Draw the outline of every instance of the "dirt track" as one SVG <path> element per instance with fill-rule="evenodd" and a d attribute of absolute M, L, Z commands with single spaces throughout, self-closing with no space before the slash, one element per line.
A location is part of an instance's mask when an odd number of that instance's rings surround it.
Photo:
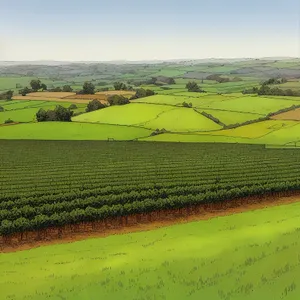
<path fill-rule="evenodd" d="M 282 205 L 288 204 L 300 201 L 300 191 L 296 192 L 288 192 L 284 194 L 279 193 L 262 197 L 250 197 L 242 199 L 238 199 L 214 204 L 202 204 L 191 208 L 177 209 L 172 210 L 155 212 L 145 215 L 136 215 L 125 217 L 121 217 L 103 221 L 66 226 L 62 228 L 51 228 L 45 231 L 24 233 L 21 241 L 20 234 L 12 236 L 8 240 L 0 236 L 0 252 L 15 252 L 52 244 L 67 243 L 92 238 L 143 231 L 147 231 L 158 228 L 177 224 L 209 219 L 243 212 L 251 210 L 261 209 L 266 207 Z"/>

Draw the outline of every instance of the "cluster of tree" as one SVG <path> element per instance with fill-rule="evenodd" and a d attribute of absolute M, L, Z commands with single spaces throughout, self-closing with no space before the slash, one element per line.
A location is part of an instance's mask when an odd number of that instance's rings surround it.
<path fill-rule="evenodd" d="M 192 108 L 193 104 L 192 106 L 192 103 L 188 103 L 184 101 L 182 104 L 182 106 L 188 108 Z"/>
<path fill-rule="evenodd" d="M 91 101 L 90 101 L 87 106 L 86 111 L 87 112 L 89 112 L 105 108 L 106 106 L 106 105 L 101 103 L 99 100 L 95 99 Z"/>
<path fill-rule="evenodd" d="M 71 86 L 69 85 L 65 85 L 62 87 L 58 87 L 48 88 L 48 91 L 51 92 L 73 92 L 73 90 Z"/>
<path fill-rule="evenodd" d="M 1 209 L 0 214 L 2 221 L 0 225 L 0 235 L 5 236 L 15 233 L 21 233 L 26 231 L 39 230 L 45 229 L 50 227 L 61 226 L 68 224 L 75 224 L 103 220 L 110 218 L 120 217 L 142 213 L 149 213 L 155 211 L 160 211 L 170 209 L 180 209 L 191 208 L 203 203 L 213 204 L 226 200 L 234 199 L 271 193 L 285 192 L 291 190 L 300 190 L 299 180 L 291 180 L 280 183 L 278 182 L 270 182 L 251 185 L 249 184 L 225 189 L 209 190 L 202 193 L 198 191 L 202 189 L 196 188 L 191 192 L 183 187 L 177 188 L 175 193 L 171 194 L 164 190 L 157 198 L 152 196 L 144 197 L 139 193 L 133 193 L 129 201 L 123 200 L 122 195 L 112 195 L 114 200 L 106 204 L 102 202 L 96 197 L 89 199 L 82 199 L 78 198 L 73 201 L 65 201 L 58 203 L 53 202 L 38 206 L 24 206 L 19 208 L 7 209 Z"/>
<path fill-rule="evenodd" d="M 127 85 L 121 82 L 115 82 L 114 85 L 113 84 L 115 90 L 128 90 L 128 89 Z"/>
<path fill-rule="evenodd" d="M 9 91 L 2 93 L 0 93 L 0 100 L 11 100 L 13 96 L 13 91 L 9 90 Z"/>
<path fill-rule="evenodd" d="M 25 96 L 29 93 L 33 92 L 33 90 L 28 88 L 29 87 L 24 87 L 23 89 L 19 90 L 19 93 L 23 96 Z"/>
<path fill-rule="evenodd" d="M 153 132 L 152 132 L 150 136 L 154 136 L 162 134 L 167 132 L 167 130 L 163 128 L 161 129 L 157 129 Z"/>
<path fill-rule="evenodd" d="M 32 92 L 36 92 L 42 89 L 43 91 L 47 90 L 47 85 L 41 82 L 41 80 L 37 79 L 32 79 L 30 83 L 31 89 L 27 87 L 27 86 L 20 90 L 19 89 L 19 93 L 23 96 L 26 96 L 27 94 Z"/>
<path fill-rule="evenodd" d="M 95 94 L 95 85 L 93 83 L 89 82 L 85 82 L 83 85 L 83 86 L 82 90 L 76 92 L 76 94 Z"/>
<path fill-rule="evenodd" d="M 36 92 L 41 89 L 44 91 L 45 90 L 47 90 L 47 88 L 46 84 L 42 83 L 39 79 L 33 79 L 35 80 L 31 80 L 30 84 L 31 88 L 34 92 Z"/>
<path fill-rule="evenodd" d="M 195 92 L 204 93 L 205 91 L 200 88 L 196 82 L 190 82 L 192 81 L 188 82 L 186 85 L 186 89 L 187 88 L 189 92 Z"/>
<path fill-rule="evenodd" d="M 155 92 L 149 89 L 146 89 L 146 90 L 142 88 L 138 89 L 137 88 L 135 95 L 134 95 L 129 99 L 132 100 L 142 98 L 150 96 L 155 95 Z"/>
<path fill-rule="evenodd" d="M 233 77 L 235 78 L 231 79 L 227 77 L 222 77 L 221 75 L 217 74 L 213 74 L 206 77 L 207 80 L 213 80 L 218 82 L 218 83 L 235 82 L 243 81 L 242 78 L 238 77 Z"/>
<path fill-rule="evenodd" d="M 123 105 L 128 104 L 130 103 L 129 99 L 121 95 L 111 95 L 113 96 L 109 96 L 107 100 L 110 105 L 110 106 L 119 105 Z"/>
<path fill-rule="evenodd" d="M 287 82 L 287 79 L 285 78 L 271 78 L 267 80 L 262 83 L 262 85 L 270 85 L 283 84 Z"/>
<path fill-rule="evenodd" d="M 277 87 L 273 88 L 271 88 L 267 85 L 262 85 L 260 88 L 256 87 L 254 87 L 250 89 L 246 89 L 241 92 L 244 94 L 250 94 L 265 95 L 284 96 L 300 96 L 300 91 L 296 91 L 289 89 L 281 89 Z"/>
<path fill-rule="evenodd" d="M 36 118 L 38 122 L 55 121 L 71 122 L 71 118 L 73 115 L 73 111 L 62 106 L 58 105 L 54 110 L 47 110 L 47 111 L 42 108 L 36 113 Z"/>

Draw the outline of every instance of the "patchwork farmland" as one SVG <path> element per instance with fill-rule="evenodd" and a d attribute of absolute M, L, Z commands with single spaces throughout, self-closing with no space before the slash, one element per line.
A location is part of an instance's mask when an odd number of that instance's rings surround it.
<path fill-rule="evenodd" d="M 300 105 L 298 60 L 252 60 L 165 63 L 161 64 L 71 64 L 67 66 L 0 66 L 0 151 L 1 161 L 0 184 L 0 299 L 121 299 L 219 299 L 223 300 L 260 299 L 299 299 L 299 246 L 300 134 L 299 111 Z M 41 87 L 35 90 L 29 88 L 38 83 Z"/>

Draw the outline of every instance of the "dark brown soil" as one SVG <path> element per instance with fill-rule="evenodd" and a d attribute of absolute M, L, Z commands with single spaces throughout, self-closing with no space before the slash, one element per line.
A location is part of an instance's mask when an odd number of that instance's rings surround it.
<path fill-rule="evenodd" d="M 119 217 L 96 222 L 83 223 L 74 225 L 69 225 L 58 228 L 49 228 L 45 230 L 21 233 L 6 237 L 0 236 L 0 252 L 12 252 L 24 250 L 52 244 L 65 243 L 69 243 L 90 238 L 103 237 L 111 235 L 124 234 L 134 232 L 150 230 L 171 225 L 209 219 L 243 212 L 253 210 L 261 209 L 266 207 L 289 204 L 300 201 L 300 191 L 292 192 L 279 193 L 233 200 L 212 204 L 202 204 L 188 208 L 158 211 L 147 214 L 132 215 L 125 217 Z"/>

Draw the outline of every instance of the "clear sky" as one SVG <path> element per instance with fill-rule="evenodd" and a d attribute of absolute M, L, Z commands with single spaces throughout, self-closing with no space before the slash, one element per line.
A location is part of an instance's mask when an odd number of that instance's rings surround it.
<path fill-rule="evenodd" d="M 0 0 L 0 60 L 84 60 L 89 61 L 120 60 L 138 60 L 200 58 L 264 57 L 269 56 L 300 56 L 300 0 L 146 0 Z"/>

